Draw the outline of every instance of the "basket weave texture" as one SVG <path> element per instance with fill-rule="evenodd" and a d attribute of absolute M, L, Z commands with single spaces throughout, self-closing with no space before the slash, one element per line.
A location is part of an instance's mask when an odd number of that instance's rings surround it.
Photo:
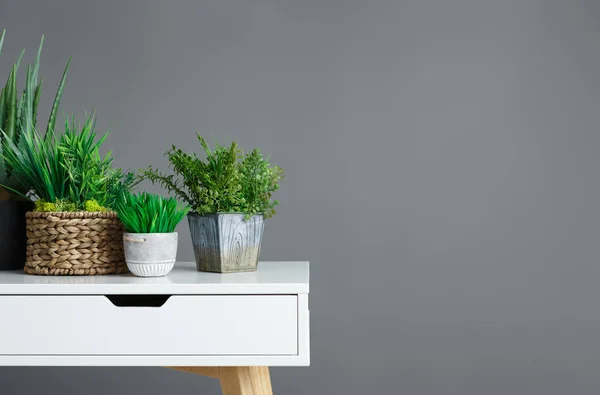
<path fill-rule="evenodd" d="M 27 245 L 27 256 L 24 270 L 26 274 L 47 275 L 95 275 L 119 273 L 124 273 L 128 271 L 124 257 L 122 237 L 123 239 L 124 228 L 116 213 L 112 212 L 26 212 Z"/>

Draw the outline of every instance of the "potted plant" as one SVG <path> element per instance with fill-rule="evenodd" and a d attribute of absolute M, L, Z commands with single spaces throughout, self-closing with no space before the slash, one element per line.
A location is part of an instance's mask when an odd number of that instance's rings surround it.
<path fill-rule="evenodd" d="M 99 152 L 100 147 L 107 137 L 107 133 L 97 140 L 95 130 L 95 118 L 93 114 L 88 116 L 82 128 L 73 118 L 66 120 L 64 133 L 60 134 L 52 133 L 43 137 L 34 129 L 23 132 L 18 143 L 13 141 L 4 133 L 6 144 L 1 155 L 8 166 L 13 169 L 13 175 L 21 185 L 32 186 L 28 194 L 36 199 L 35 210 L 26 213 L 27 245 L 25 273 L 43 275 L 86 275 L 119 273 L 128 271 L 124 259 L 122 239 L 124 228 L 113 209 L 119 196 L 133 187 L 137 181 L 132 173 L 124 173 L 119 169 L 112 169 L 113 158 L 110 153 L 103 157 Z"/>
<path fill-rule="evenodd" d="M 279 182 L 283 177 L 283 170 L 270 164 L 257 149 L 245 155 L 234 141 L 229 148 L 217 145 L 213 151 L 199 133 L 198 138 L 207 159 L 201 159 L 195 154 L 186 153 L 174 146 L 166 154 L 175 174 L 166 175 L 151 167 L 141 174 L 153 183 L 157 182 L 189 205 L 192 211 L 188 216 L 197 269 L 203 271 L 226 273 L 233 272 L 254 271 L 257 267 L 264 227 L 264 219 L 274 215 L 277 200 L 272 200 L 272 193 L 279 188 Z"/>
<path fill-rule="evenodd" d="M 172 269 L 175 263 L 178 243 L 178 234 L 175 230 L 176 225 L 185 217 L 189 210 L 187 206 L 181 206 L 175 198 L 167 198 L 157 195 L 144 192 L 139 194 L 126 193 L 116 204 L 116 211 L 126 230 L 123 239 L 125 258 L 128 268 L 134 275 L 144 277 L 155 277 L 167 275 Z"/>
<path fill-rule="evenodd" d="M 0 223 L 0 270 L 10 270 L 23 269 L 26 251 L 25 213 L 33 209 L 33 203 L 25 196 L 31 185 L 23 184 L 15 174 L 16 170 L 7 165 L 0 156 Z M 0 139 L 0 154 L 7 144 L 8 139 L 18 147 L 22 132 L 36 126 L 38 105 L 41 93 L 42 81 L 38 79 L 41 52 L 43 44 L 43 36 L 35 60 L 28 68 L 25 81 L 25 87 L 21 95 L 17 85 L 17 77 L 22 56 L 24 51 L 10 70 L 8 79 L 4 87 L 0 92 L 0 130 L 4 132 Z M 65 68 L 56 94 L 45 133 L 52 133 L 63 89 L 70 60 Z M 0 54 L 2 49 L 5 34 L 3 30 L 0 34 Z"/>

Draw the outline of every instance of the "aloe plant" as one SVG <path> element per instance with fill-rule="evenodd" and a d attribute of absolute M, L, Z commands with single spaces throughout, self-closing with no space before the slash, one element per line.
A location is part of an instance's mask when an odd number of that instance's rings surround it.
<path fill-rule="evenodd" d="M 11 69 L 6 84 L 0 92 L 0 130 L 4 133 L 0 133 L 0 200 L 25 195 L 29 190 L 31 185 L 22 184 L 22 177 L 17 177 L 12 173 L 16 170 L 5 163 L 2 157 L 3 150 L 11 143 L 15 146 L 20 147 L 21 136 L 25 133 L 31 133 L 35 131 L 37 126 L 37 112 L 43 83 L 43 79 L 39 79 L 40 58 L 44 40 L 42 36 L 34 63 L 28 65 L 25 80 L 25 86 L 20 95 L 17 86 L 17 77 L 24 49 Z M 54 133 L 57 114 L 64 87 L 69 66 L 71 59 L 69 58 L 62 75 L 53 103 L 46 129 L 45 139 Z M 4 29 L 0 35 L 0 55 L 5 35 Z"/>

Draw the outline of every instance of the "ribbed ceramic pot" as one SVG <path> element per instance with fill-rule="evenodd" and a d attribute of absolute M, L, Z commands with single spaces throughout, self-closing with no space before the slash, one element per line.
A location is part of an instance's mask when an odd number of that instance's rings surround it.
<path fill-rule="evenodd" d="M 134 275 L 142 277 L 158 277 L 167 275 L 173 269 L 176 259 L 178 240 L 178 235 L 176 231 L 172 233 L 124 233 L 123 240 L 125 259 L 128 268 Z"/>
<path fill-rule="evenodd" d="M 264 225 L 264 215 L 254 215 L 246 220 L 244 214 L 232 213 L 200 215 L 196 213 L 189 213 L 188 218 L 196 262 L 197 270 L 202 271 L 225 273 L 245 272 L 257 270 Z"/>

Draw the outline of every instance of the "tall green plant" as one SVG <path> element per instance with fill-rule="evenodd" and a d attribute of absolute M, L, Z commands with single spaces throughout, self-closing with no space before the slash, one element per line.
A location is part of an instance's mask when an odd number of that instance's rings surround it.
<path fill-rule="evenodd" d="M 127 231 L 131 233 L 171 233 L 175 231 L 175 227 L 188 213 L 189 207 L 179 204 L 175 197 L 167 198 L 154 194 L 144 192 L 139 194 L 125 193 L 116 206 L 116 210 Z"/>
<path fill-rule="evenodd" d="M 6 164 L 1 155 L 9 142 L 20 148 L 21 137 L 25 134 L 30 133 L 36 128 L 38 107 L 43 83 L 43 79 L 39 79 L 40 58 L 44 40 L 42 36 L 34 63 L 28 65 L 25 80 L 25 86 L 20 95 L 17 85 L 17 76 L 24 50 L 11 68 L 8 79 L 4 87 L 0 92 L 0 130 L 4 132 L 0 137 L 0 185 L 6 186 L 12 190 L 17 191 L 17 195 L 24 195 L 32 185 L 22 184 L 22 178 L 14 175 L 16 169 Z M 46 138 L 50 138 L 54 131 L 57 114 L 64 87 L 69 66 L 71 59 L 69 58 L 62 75 L 54 100 L 46 128 Z M 5 33 L 4 29 L 0 35 L 0 54 L 2 49 Z"/>
<path fill-rule="evenodd" d="M 142 172 L 142 176 L 154 183 L 158 183 L 190 206 L 192 210 L 201 215 L 213 213 L 241 212 L 248 215 L 263 214 L 266 218 L 273 217 L 278 200 L 272 200 L 272 193 L 279 188 L 279 182 L 283 177 L 283 169 L 273 166 L 264 158 L 257 148 L 249 154 L 244 154 L 234 141 L 228 148 L 217 145 L 213 151 L 199 133 L 198 138 L 206 157 L 204 161 L 195 154 L 189 154 L 173 146 L 166 154 L 175 174 L 167 175 L 151 167 Z"/>

